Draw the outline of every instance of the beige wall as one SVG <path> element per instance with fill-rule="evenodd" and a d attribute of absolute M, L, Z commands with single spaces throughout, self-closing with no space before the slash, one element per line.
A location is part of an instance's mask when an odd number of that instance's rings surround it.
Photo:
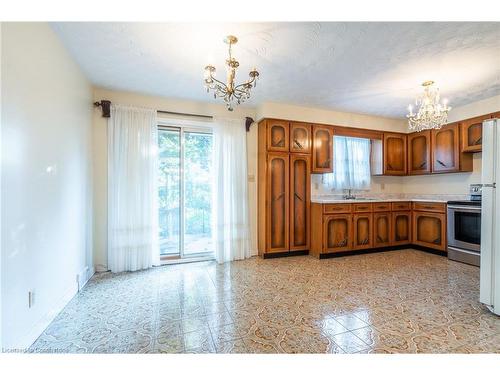
<path fill-rule="evenodd" d="M 78 290 L 76 279 L 78 274 L 82 283 L 92 274 L 92 228 L 91 118 L 92 87 L 47 23 L 2 23 L 1 46 L 2 59 L 1 72 L 2 162 L 1 179 L 2 221 L 1 225 L 2 331 L 4 348 L 24 349 L 35 340 Z M 28 291 L 34 292 L 34 304 L 28 308 Z"/>
<path fill-rule="evenodd" d="M 93 116 L 93 156 L 94 178 L 94 263 L 98 271 L 107 270 L 107 119 L 102 118 L 100 109 L 95 109 Z M 146 107 L 161 110 L 226 117 L 243 118 L 247 116 L 255 118 L 256 114 L 254 109 L 245 107 L 238 107 L 232 112 L 227 111 L 224 105 L 164 98 L 119 91 L 108 90 L 101 88 L 94 88 L 94 101 L 105 99 L 115 103 Z M 254 182 L 250 181 L 248 186 L 249 192 L 250 227 L 252 243 L 252 249 L 256 249 L 257 228 L 256 224 L 257 212 L 257 194 L 255 178 Z M 248 173 L 249 177 L 257 175 L 257 126 L 253 125 L 247 136 L 248 158 Z"/>
<path fill-rule="evenodd" d="M 317 108 L 276 103 L 265 103 L 255 109 L 238 106 L 233 113 L 228 112 L 222 105 L 149 96 L 133 93 L 113 91 L 100 88 L 94 88 L 94 100 L 108 99 L 112 102 L 180 112 L 237 117 L 250 116 L 257 120 L 264 118 L 277 118 L 318 123 L 332 124 L 378 130 L 404 132 L 408 131 L 406 120 L 335 111 Z M 100 110 L 95 110 L 93 119 L 94 175 L 94 261 L 98 270 L 107 269 L 106 242 L 107 218 L 107 147 L 106 119 L 101 118 Z M 481 154 L 475 154 L 474 159 L 474 173 L 450 174 L 439 176 L 420 176 L 398 177 L 384 176 L 372 177 L 371 193 L 410 193 L 429 194 L 446 192 L 452 194 L 467 194 L 468 184 L 480 181 Z M 256 183 L 257 173 L 257 126 L 253 125 L 247 135 L 251 242 L 253 253 L 257 254 L 257 187 Z M 500 96 L 452 110 L 449 121 L 455 121 L 500 109 L 498 105 Z M 321 194 L 330 192 L 322 188 L 320 176 L 312 176 L 312 194 Z"/>

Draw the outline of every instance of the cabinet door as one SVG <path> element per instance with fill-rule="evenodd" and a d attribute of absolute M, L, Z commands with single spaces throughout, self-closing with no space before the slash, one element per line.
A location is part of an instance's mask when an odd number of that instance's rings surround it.
<path fill-rule="evenodd" d="M 268 165 L 267 170 L 268 172 L 267 181 L 269 181 L 267 188 L 268 195 L 267 204 L 267 242 L 266 251 L 271 252 L 281 252 L 289 250 L 289 158 L 288 154 L 274 153 L 268 153 Z"/>
<path fill-rule="evenodd" d="M 446 251 L 446 218 L 445 214 L 437 213 L 413 211 L 413 243 L 419 245 L 439 250 Z"/>
<path fill-rule="evenodd" d="M 384 133 L 384 175 L 407 175 L 407 158 L 406 135 L 402 134 L 392 133 Z"/>
<path fill-rule="evenodd" d="M 390 212 L 378 212 L 373 214 L 373 247 L 383 247 L 391 245 L 392 237 L 391 232 L 392 222 L 392 216 Z"/>
<path fill-rule="evenodd" d="M 411 243 L 411 215 L 410 211 L 402 211 L 398 212 L 392 212 L 392 245 L 403 245 Z"/>
<path fill-rule="evenodd" d="M 275 120 L 269 119 L 267 122 L 267 147 L 268 151 L 276 151 L 289 152 L 289 126 L 288 122 L 279 120 Z"/>
<path fill-rule="evenodd" d="M 333 170 L 333 132 L 331 127 L 314 125 L 313 127 L 312 162 L 312 173 L 331 173 Z"/>
<path fill-rule="evenodd" d="M 414 133 L 408 135 L 408 173 L 411 175 L 427 174 L 431 172 L 431 143 L 430 130 Z"/>
<path fill-rule="evenodd" d="M 290 243 L 290 250 L 305 250 L 309 249 L 310 210 L 310 157 L 305 155 L 291 154 L 290 157 Z"/>
<path fill-rule="evenodd" d="M 352 218 L 351 214 L 341 214 L 337 215 L 332 215 L 324 216 L 324 229 L 323 234 L 324 248 L 324 252 L 338 252 L 351 250 L 352 242 L 352 233 L 351 224 Z"/>
<path fill-rule="evenodd" d="M 306 153 L 309 154 L 311 150 L 311 125 L 309 124 L 294 122 L 290 123 L 290 152 Z"/>
<path fill-rule="evenodd" d="M 431 131 L 432 145 L 432 173 L 452 172 L 459 171 L 460 167 L 459 163 L 460 161 L 460 151 L 458 127 L 456 123 L 444 126 L 440 129 Z"/>
<path fill-rule="evenodd" d="M 353 214 L 353 249 L 361 249 L 372 248 L 373 240 L 372 215 L 371 213 L 365 213 L 361 214 Z"/>
<path fill-rule="evenodd" d="M 462 148 L 462 152 L 478 152 L 482 151 L 482 122 L 487 119 L 492 117 L 490 115 L 486 115 L 462 121 L 460 125 L 461 130 Z"/>

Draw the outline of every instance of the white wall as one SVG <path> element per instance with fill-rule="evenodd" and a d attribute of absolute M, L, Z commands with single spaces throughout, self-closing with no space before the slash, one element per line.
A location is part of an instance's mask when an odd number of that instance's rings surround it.
<path fill-rule="evenodd" d="M 91 194 L 91 112 L 92 88 L 49 26 L 44 23 L 4 23 L 2 31 L 1 101 L 2 123 L 2 216 L 1 227 L 2 249 L 2 328 L 4 347 L 21 349 L 31 344 L 77 291 L 76 275 L 88 267 L 92 273 Z M 35 302 L 32 308 L 28 308 L 28 293 L 34 291 Z"/>
<path fill-rule="evenodd" d="M 94 263 L 98 271 L 107 270 L 107 143 L 107 119 L 102 118 L 100 109 L 95 109 L 93 117 L 93 158 L 94 180 Z M 117 103 L 152 108 L 159 110 L 237 118 L 251 117 L 255 119 L 256 114 L 254 108 L 238 107 L 232 112 L 227 111 L 224 105 L 207 103 L 150 96 L 127 92 L 108 90 L 101 88 L 94 88 L 94 101 L 99 101 L 105 99 L 109 100 L 113 103 Z M 251 242 L 253 252 L 257 255 L 257 190 L 255 181 L 250 181 L 248 185 L 249 189 L 249 199 Z M 257 127 L 255 123 L 247 135 L 248 159 L 248 176 L 257 176 Z"/>

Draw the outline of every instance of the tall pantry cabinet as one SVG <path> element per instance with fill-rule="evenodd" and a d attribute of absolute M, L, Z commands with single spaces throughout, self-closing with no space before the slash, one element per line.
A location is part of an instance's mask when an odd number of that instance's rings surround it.
<path fill-rule="evenodd" d="M 275 253 L 302 251 L 308 250 L 310 241 L 310 193 L 311 185 L 310 178 L 311 164 L 311 124 L 296 122 L 289 122 L 281 120 L 265 119 L 258 124 L 258 245 L 259 255 L 264 256 Z"/>

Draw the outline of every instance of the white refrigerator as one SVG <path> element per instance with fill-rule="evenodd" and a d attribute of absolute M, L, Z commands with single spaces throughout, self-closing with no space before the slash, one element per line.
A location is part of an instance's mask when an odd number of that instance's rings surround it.
<path fill-rule="evenodd" d="M 500 315 L 500 189 L 497 184 L 500 180 L 500 132 L 497 119 L 483 121 L 482 146 L 482 189 L 481 232 L 480 275 L 480 302 L 486 305 L 495 314 Z"/>

